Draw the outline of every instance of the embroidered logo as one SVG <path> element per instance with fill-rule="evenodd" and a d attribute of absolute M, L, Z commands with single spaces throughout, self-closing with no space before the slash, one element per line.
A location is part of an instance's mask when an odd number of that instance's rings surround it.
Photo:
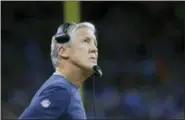
<path fill-rule="evenodd" d="M 47 99 L 45 99 L 42 101 L 41 102 L 42 107 L 46 108 L 50 106 L 51 102 Z"/>

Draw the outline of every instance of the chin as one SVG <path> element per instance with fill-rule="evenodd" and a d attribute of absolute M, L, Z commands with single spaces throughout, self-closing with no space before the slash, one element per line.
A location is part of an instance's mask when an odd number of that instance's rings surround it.
<path fill-rule="evenodd" d="M 87 72 L 90 71 L 88 72 L 93 72 L 93 66 L 98 65 L 96 64 L 92 64 L 90 65 L 84 65 L 83 69 L 84 68 Z"/>

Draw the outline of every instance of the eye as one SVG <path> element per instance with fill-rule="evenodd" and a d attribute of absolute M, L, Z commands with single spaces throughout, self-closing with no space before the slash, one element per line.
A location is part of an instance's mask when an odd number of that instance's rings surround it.
<path fill-rule="evenodd" d="M 85 39 L 84 41 L 85 43 L 89 43 L 91 41 L 89 39 Z"/>

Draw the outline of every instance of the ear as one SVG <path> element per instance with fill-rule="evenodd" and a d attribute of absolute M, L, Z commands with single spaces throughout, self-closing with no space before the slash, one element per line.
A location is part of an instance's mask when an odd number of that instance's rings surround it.
<path fill-rule="evenodd" d="M 69 57 L 69 49 L 68 51 L 69 48 L 65 46 L 61 46 L 59 50 L 59 54 L 62 58 L 66 58 L 65 59 Z"/>

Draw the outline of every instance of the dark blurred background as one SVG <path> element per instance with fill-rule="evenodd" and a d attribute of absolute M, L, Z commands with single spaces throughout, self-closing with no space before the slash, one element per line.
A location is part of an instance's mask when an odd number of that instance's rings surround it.
<path fill-rule="evenodd" d="M 139 118 L 158 119 L 163 118 L 170 119 L 172 118 L 177 119 L 184 118 L 184 95 L 185 63 L 184 48 L 185 6 L 184 2 L 102 2 L 98 1 L 96 2 L 80 2 L 81 14 L 81 21 L 88 21 L 94 23 L 97 29 L 97 33 L 99 45 L 99 63 L 103 70 L 104 76 L 100 79 L 96 78 L 96 112 L 97 118 Z M 1 13 L 2 61 L 2 95 L 1 99 L 2 105 L 2 114 L 3 118 L 17 118 L 29 103 L 34 94 L 37 90 L 54 71 L 50 58 L 50 50 L 51 38 L 54 34 L 58 26 L 63 23 L 64 19 L 63 8 L 63 2 L 13 2 L 3 1 L 1 5 Z M 92 97 L 92 79 L 85 82 L 84 90 L 85 100 L 84 102 L 88 118 L 93 118 Z"/>

